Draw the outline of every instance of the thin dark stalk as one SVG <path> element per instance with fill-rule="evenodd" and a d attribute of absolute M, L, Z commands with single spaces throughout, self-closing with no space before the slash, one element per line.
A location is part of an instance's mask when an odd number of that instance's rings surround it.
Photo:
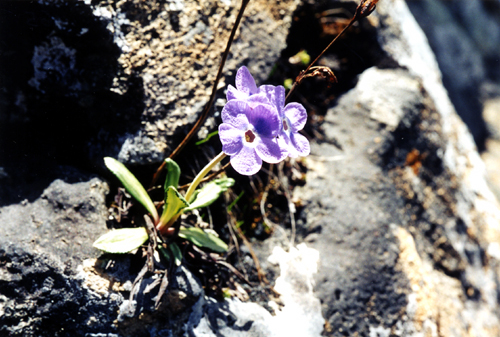
<path fill-rule="evenodd" d="M 223 69 L 229 53 L 230 48 L 234 39 L 235 34 L 243 16 L 244 11 L 250 0 L 243 0 L 235 22 L 228 40 L 226 48 L 223 54 L 216 78 L 213 86 L 211 95 L 209 101 L 206 105 L 203 112 L 199 118 L 196 123 L 175 150 L 170 154 L 169 158 L 173 158 L 184 148 L 194 135 L 199 129 L 206 119 L 212 107 L 215 97 L 217 91 L 217 87 L 221 77 Z M 159 167 L 153 177 L 151 185 L 152 186 L 156 183 L 166 164 L 164 161 Z"/>
<path fill-rule="evenodd" d="M 343 35 L 346 30 L 351 27 L 353 23 L 357 20 L 357 16 L 355 15 L 344 29 L 332 40 L 329 44 L 316 58 L 312 63 L 310 63 L 306 70 L 301 72 L 294 83 L 292 87 L 288 93 L 285 99 L 286 102 L 288 102 L 289 98 L 294 91 L 296 87 L 300 84 L 303 78 L 303 75 L 307 73 L 310 69 L 329 48 L 337 41 L 339 37 Z"/>
<path fill-rule="evenodd" d="M 343 35 L 346 30 L 352 26 L 354 22 L 358 21 L 359 19 L 364 18 L 370 15 L 374 11 L 379 0 L 361 0 L 359 4 L 356 9 L 355 13 L 353 17 L 348 24 L 330 43 L 319 55 L 307 68 L 306 70 L 301 72 L 297 77 L 292 87 L 286 96 L 285 101 L 288 102 L 289 98 L 295 89 L 307 75 L 308 72 L 311 68 L 319 59 L 333 44 L 339 37 Z"/>

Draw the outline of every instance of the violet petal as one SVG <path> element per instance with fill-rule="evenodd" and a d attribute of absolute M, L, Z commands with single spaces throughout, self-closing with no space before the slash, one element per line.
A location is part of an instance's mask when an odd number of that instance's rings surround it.
<path fill-rule="evenodd" d="M 277 163 L 279 162 L 288 156 L 288 152 L 284 146 L 280 146 L 276 138 L 261 138 L 260 141 L 256 147 L 255 150 L 262 160 L 269 163 Z"/>
<path fill-rule="evenodd" d="M 246 100 L 249 103 L 254 103 L 254 105 L 258 103 L 272 105 L 268 98 L 267 97 L 264 93 L 258 93 L 260 94 L 255 94 L 248 97 Z"/>
<path fill-rule="evenodd" d="M 288 103 L 284 109 L 284 114 L 288 119 L 290 121 L 290 125 L 292 132 L 295 132 L 303 129 L 307 121 L 307 113 L 304 107 L 299 103 Z"/>
<path fill-rule="evenodd" d="M 267 137 L 272 138 L 278 135 L 281 130 L 282 126 L 282 122 L 278 114 L 277 110 L 273 106 L 265 104 L 259 104 L 250 108 L 247 113 L 248 120 L 260 137 Z"/>
<path fill-rule="evenodd" d="M 248 119 L 246 116 L 246 112 L 250 109 L 248 105 L 245 101 L 239 100 L 232 100 L 227 102 L 223 109 L 221 113 L 221 117 L 223 122 L 231 125 L 240 129 L 245 127 L 249 124 Z"/>
<path fill-rule="evenodd" d="M 226 94 L 227 101 L 228 101 L 235 99 L 245 100 L 248 96 L 246 93 L 239 91 L 233 86 L 232 85 L 228 85 L 228 88 Z"/>
<path fill-rule="evenodd" d="M 226 123 L 219 124 L 219 137 L 222 144 L 222 150 L 225 154 L 230 155 L 234 155 L 239 152 L 240 152 L 243 147 L 243 132 L 240 130 Z"/>
<path fill-rule="evenodd" d="M 298 133 L 293 133 L 290 135 L 290 139 L 293 146 L 293 148 L 296 152 L 297 155 L 294 157 L 299 156 L 306 156 L 310 154 L 310 144 L 307 138 L 302 135 Z M 291 151 L 289 152 L 293 152 L 295 151 Z M 291 154 L 290 157 L 292 157 L 293 158 Z"/>
<path fill-rule="evenodd" d="M 243 66 L 241 67 L 240 67 L 236 75 L 235 81 L 236 83 L 236 88 L 240 91 L 245 93 L 248 95 L 252 95 L 259 92 L 258 91 L 258 90 L 254 79 L 247 68 L 247 67 Z"/>
<path fill-rule="evenodd" d="M 283 108 L 285 104 L 285 90 L 283 86 L 263 85 L 258 88 L 260 92 L 265 94 L 272 105 L 276 107 L 280 116 L 282 118 L 282 114 Z"/>
<path fill-rule="evenodd" d="M 240 152 L 230 157 L 230 161 L 233 168 L 239 173 L 243 175 L 252 175 L 258 172 L 262 166 L 262 159 L 259 157 L 254 149 L 249 147 L 243 146 Z"/>

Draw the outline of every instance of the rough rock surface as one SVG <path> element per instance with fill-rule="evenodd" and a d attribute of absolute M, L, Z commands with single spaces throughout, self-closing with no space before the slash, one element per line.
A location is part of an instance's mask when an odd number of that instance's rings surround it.
<path fill-rule="evenodd" d="M 63 264 L 73 270 L 86 259 L 94 256 L 98 253 L 91 245 L 106 228 L 106 221 L 107 211 L 105 201 L 108 190 L 108 185 L 97 177 L 85 182 L 70 184 L 66 183 L 61 180 L 55 180 L 33 204 L 25 201 L 20 204 L 7 206 L 0 209 L 0 220 L 2 231 L 0 239 L 0 246 L 5 247 L 11 246 L 28 251 L 30 253 L 42 252 L 53 260 Z"/>
<path fill-rule="evenodd" d="M 0 238 L 0 336 L 79 336 L 84 331 L 90 333 L 111 333 L 115 330 L 112 326 L 114 314 L 124 297 L 119 293 L 107 293 L 104 297 L 83 287 L 81 278 L 76 275 L 76 270 L 83 260 L 92 256 L 97 256 L 98 252 L 92 248 L 93 241 L 106 229 L 105 218 L 107 211 L 105 205 L 105 198 L 108 189 L 107 184 L 99 179 L 95 178 L 88 181 L 71 185 L 59 180 L 54 181 L 44 192 L 42 196 L 33 203 L 26 202 L 1 208 L 0 217 L 2 234 Z"/>
<path fill-rule="evenodd" d="M 469 1 L 413 1 L 409 0 L 408 4 L 417 21 L 424 31 L 434 52 L 443 76 L 443 82 L 448 91 L 457 112 L 469 128 L 480 150 L 484 150 L 484 143 L 489 134 L 482 116 L 482 105 L 491 95 L 498 96 L 500 75 L 498 64 L 500 55 L 498 48 L 500 41 L 500 29 L 497 18 L 500 12 L 500 7 L 497 3 L 490 1 L 473 0 Z"/>
<path fill-rule="evenodd" d="M 128 1 L 76 1 L 0 2 L 0 32 L 3 42 L 0 49 L 0 178 L 5 187 L 0 192 L 0 204 L 19 202 L 27 198 L 33 202 L 54 179 L 65 177 L 68 165 L 91 171 L 103 167 L 102 157 L 112 156 L 130 164 L 159 163 L 173 150 L 194 123 L 208 100 L 221 56 L 240 5 L 239 1 Z M 272 6 L 269 0 L 251 1 L 236 37 L 223 74 L 233 81 L 236 67 L 246 64 L 261 82 L 266 79 L 283 48 L 293 12 L 299 0 L 288 0 Z M 224 98 L 225 77 L 223 77 L 218 98 Z M 24 179 L 27 184 L 15 184 Z"/>
<path fill-rule="evenodd" d="M 222 55 L 240 4 L 236 1 L 172 1 L 164 3 L 153 1 L 135 1 L 131 2 L 101 1 L 93 5 L 94 14 L 108 22 L 108 26 L 122 51 L 118 61 L 120 69 L 113 80 L 111 91 L 125 96 L 132 78 L 140 80 L 144 94 L 142 102 L 144 106 L 141 116 L 142 127 L 134 134 L 125 134 L 116 145 L 121 146 L 118 156 L 119 160 L 130 163 L 160 162 L 165 156 L 186 132 L 186 125 L 192 125 L 207 103 Z M 260 82 L 266 78 L 283 47 L 290 22 L 290 15 L 298 2 L 294 0 L 283 1 L 276 5 L 267 0 L 250 2 L 240 29 L 236 37 L 226 69 L 225 75 L 230 77 L 241 64 L 247 64 Z M 219 88 L 226 87 L 223 80 Z"/>
<path fill-rule="evenodd" d="M 295 195 L 307 204 L 303 211 L 307 227 L 305 240 L 321 252 L 316 291 L 323 304 L 323 313 L 327 322 L 324 334 L 334 336 L 419 336 L 466 336 L 499 334 L 498 277 L 498 203 L 486 183 L 484 165 L 480 159 L 468 130 L 458 118 L 443 86 L 437 64 L 423 34 L 402 0 L 381 1 L 370 21 L 377 29 L 378 43 L 399 66 L 394 69 L 370 68 L 361 74 L 355 88 L 343 95 L 325 117 L 325 142 L 313 145 L 306 185 Z"/>

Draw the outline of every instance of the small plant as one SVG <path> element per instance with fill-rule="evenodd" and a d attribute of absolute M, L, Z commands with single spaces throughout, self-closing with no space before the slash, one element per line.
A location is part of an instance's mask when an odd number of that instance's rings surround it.
<path fill-rule="evenodd" d="M 154 204 L 144 188 L 130 171 L 120 162 L 107 156 L 104 160 L 107 167 L 121 182 L 129 193 L 149 212 L 155 230 L 164 235 L 171 234 L 168 230 L 172 224 L 182 213 L 207 206 L 214 202 L 221 194 L 234 184 L 234 180 L 230 178 L 223 178 L 214 180 L 206 184 L 203 188 L 195 190 L 201 179 L 195 179 L 184 197 L 177 190 L 180 173 L 180 168 L 172 159 L 166 159 L 168 171 L 164 187 L 165 192 L 163 212 L 160 217 Z M 146 227 L 126 228 L 114 230 L 105 234 L 95 241 L 94 247 L 109 253 L 127 253 L 143 245 L 148 239 L 150 235 Z M 206 247 L 218 252 L 227 252 L 227 245 L 213 234 L 182 227 L 179 230 L 179 236 L 192 242 L 199 246 Z"/>
<path fill-rule="evenodd" d="M 206 119 L 214 101 L 215 95 L 229 49 L 249 0 L 243 0 L 221 61 L 210 99 L 200 117 L 181 143 L 160 166 L 153 177 L 152 186 L 166 167 L 167 173 L 164 185 L 164 197 L 161 215 L 145 189 L 131 172 L 120 162 L 110 157 L 104 158 L 105 165 L 121 182 L 125 188 L 149 213 L 144 215 L 145 224 L 141 227 L 112 230 L 95 241 L 94 247 L 109 253 L 125 253 L 135 250 L 149 241 L 147 253 L 148 260 L 134 282 L 134 288 L 148 271 L 154 272 L 153 254 L 157 251 L 172 263 L 178 266 L 183 262 L 182 251 L 175 242 L 180 238 L 189 241 L 193 244 L 220 253 L 227 252 L 229 246 L 210 231 L 195 227 L 183 227 L 176 222 L 183 213 L 208 206 L 236 182 L 232 178 L 225 177 L 213 180 L 198 188 L 215 166 L 228 156 L 235 171 L 243 175 L 254 175 L 261 169 L 263 161 L 272 164 L 278 163 L 289 157 L 307 156 L 310 152 L 310 143 L 300 132 L 307 122 L 307 112 L 300 103 L 287 103 L 289 98 L 296 88 L 307 77 L 322 77 L 333 83 L 338 81 L 330 68 L 321 66 L 313 66 L 329 47 L 356 21 L 372 13 L 378 0 L 361 0 L 352 19 L 339 35 L 332 41 L 314 61 L 310 63 L 310 57 L 305 50 L 296 55 L 302 64 L 308 67 L 296 77 L 292 85 L 292 80 L 286 80 L 284 84 L 289 90 L 287 96 L 283 86 L 264 85 L 257 87 L 254 79 L 247 68 L 243 66 L 238 70 L 234 86 L 229 85 L 227 91 L 227 102 L 221 113 L 222 122 L 217 131 L 211 133 L 207 139 L 218 133 L 222 146 L 222 152 L 203 168 L 194 179 L 184 195 L 179 192 L 180 167 L 171 159 L 183 149 Z M 159 293 L 156 302 L 156 308 L 168 284 L 167 270 L 164 269 Z M 224 265 L 237 275 L 240 274 L 235 268 L 210 254 L 212 261 Z M 293 215 L 292 217 L 292 246 L 294 239 Z M 238 199 L 228 206 L 229 212 Z"/>
<path fill-rule="evenodd" d="M 227 102 L 221 114 L 223 122 L 218 128 L 223 151 L 201 170 L 190 185 L 184 196 L 177 190 L 180 174 L 180 168 L 172 159 L 166 159 L 167 174 L 164 186 L 164 204 L 161 217 L 145 189 L 131 172 L 121 162 L 109 157 L 104 158 L 106 166 L 120 181 L 128 192 L 148 211 L 149 215 L 153 228 L 144 227 L 117 229 L 101 236 L 94 244 L 96 248 L 111 253 L 125 253 L 136 249 L 145 243 L 156 230 L 159 234 L 157 245 L 160 250 L 165 248 L 165 236 L 173 235 L 172 227 L 176 220 L 185 212 L 208 206 L 235 183 L 232 178 L 222 178 L 214 180 L 197 189 L 201 182 L 220 161 L 229 155 L 231 164 L 236 171 L 243 175 L 253 175 L 261 169 L 263 161 L 270 163 L 277 163 L 288 157 L 307 156 L 310 151 L 309 141 L 297 132 L 304 127 L 307 119 L 307 112 L 300 103 L 285 104 L 285 89 L 281 86 L 264 85 L 257 88 L 254 80 L 247 68 L 243 66 L 238 71 L 236 77 L 236 87 L 229 86 L 227 94 Z M 227 245 L 216 236 L 199 228 L 186 228 L 181 226 L 177 235 L 199 246 L 221 253 L 227 251 Z"/>

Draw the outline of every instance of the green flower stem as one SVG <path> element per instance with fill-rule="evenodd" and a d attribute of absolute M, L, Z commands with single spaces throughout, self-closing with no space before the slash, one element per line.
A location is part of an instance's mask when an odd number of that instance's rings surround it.
<path fill-rule="evenodd" d="M 221 152 L 209 163 L 202 169 L 192 182 L 187 191 L 185 195 L 185 199 L 189 202 L 190 199 L 196 189 L 203 179 L 213 168 L 215 166 L 227 156 L 224 152 Z M 183 213 L 181 209 L 181 211 L 171 219 L 163 229 L 164 230 L 172 226 L 182 213 Z"/>
<path fill-rule="evenodd" d="M 195 178 L 189 187 L 186 193 L 185 198 L 188 202 L 196 189 L 203 179 L 213 168 L 216 165 L 223 159 L 227 156 L 224 152 L 219 153 L 214 159 L 203 168 Z"/>

